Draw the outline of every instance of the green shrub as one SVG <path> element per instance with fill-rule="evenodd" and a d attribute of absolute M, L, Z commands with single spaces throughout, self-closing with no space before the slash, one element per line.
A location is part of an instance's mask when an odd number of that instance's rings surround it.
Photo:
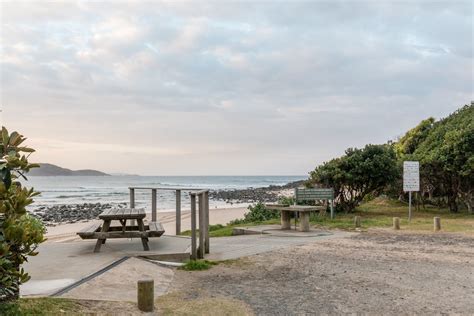
<path fill-rule="evenodd" d="M 346 154 L 323 164 L 310 173 L 312 183 L 334 188 L 337 209 L 348 212 L 353 210 L 369 195 L 376 196 L 383 192 L 386 186 L 394 182 L 397 178 L 399 174 L 397 166 L 397 160 L 395 152 L 391 145 L 367 145 L 362 149 L 358 149 L 350 148 L 346 150 Z"/>
<path fill-rule="evenodd" d="M 278 200 L 278 204 L 289 205 L 293 205 L 295 204 L 295 200 L 293 196 L 288 197 L 286 196 L 280 196 Z"/>
<path fill-rule="evenodd" d="M 216 231 L 221 229 L 225 227 L 221 224 L 216 224 L 214 225 L 209 225 L 209 232 Z"/>
<path fill-rule="evenodd" d="M 39 165 L 28 163 L 28 156 L 35 150 L 21 145 L 26 138 L 16 132 L 9 134 L 4 126 L 1 133 L 0 146 L 0 257 L 0 302 L 19 298 L 19 286 L 30 278 L 21 267 L 28 257 L 36 255 L 35 249 L 44 239 L 45 229 L 41 222 L 27 214 L 26 207 L 33 202 L 33 197 L 39 194 L 32 189 L 26 189 L 18 180 L 19 176 L 26 180 L 25 174 L 31 169 Z"/>
<path fill-rule="evenodd" d="M 234 220 L 229 223 L 231 225 L 236 225 L 248 223 L 257 223 L 276 218 L 279 218 L 279 212 L 265 208 L 264 203 L 259 202 L 254 205 L 248 206 L 249 212 L 245 214 L 243 219 L 238 219 Z"/>
<path fill-rule="evenodd" d="M 194 271 L 207 270 L 211 268 L 213 266 L 211 265 L 216 265 L 217 263 L 211 261 L 205 260 L 189 260 L 181 267 L 180 268 L 180 269 L 188 271 Z"/>

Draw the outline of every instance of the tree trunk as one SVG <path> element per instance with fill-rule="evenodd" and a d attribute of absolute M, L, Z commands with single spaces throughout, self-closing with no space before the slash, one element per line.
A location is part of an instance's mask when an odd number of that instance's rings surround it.
<path fill-rule="evenodd" d="M 448 205 L 451 212 L 456 213 L 458 212 L 458 207 L 456 199 L 457 198 L 457 194 L 453 194 L 451 192 L 448 196 Z"/>

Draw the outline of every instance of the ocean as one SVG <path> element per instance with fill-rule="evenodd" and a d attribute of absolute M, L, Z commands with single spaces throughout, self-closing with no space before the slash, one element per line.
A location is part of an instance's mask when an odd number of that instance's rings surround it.
<path fill-rule="evenodd" d="M 36 191 L 42 192 L 40 196 L 35 197 L 35 203 L 30 207 L 34 209 L 41 206 L 92 203 L 118 203 L 129 202 L 129 186 L 153 187 L 165 187 L 202 188 L 214 190 L 222 190 L 267 187 L 271 185 L 283 185 L 293 181 L 304 180 L 308 176 L 62 176 L 46 177 L 36 176 L 22 182 L 29 187 L 34 187 Z M 175 191 L 157 191 L 157 211 L 168 211 L 175 209 Z M 136 190 L 136 206 L 149 208 L 151 203 L 151 190 Z M 216 201 L 210 200 L 210 208 L 223 207 L 231 207 L 224 201 Z M 182 195 L 182 206 L 184 210 L 189 207 L 189 195 L 183 190 Z M 239 206 L 234 204 L 231 206 Z"/>

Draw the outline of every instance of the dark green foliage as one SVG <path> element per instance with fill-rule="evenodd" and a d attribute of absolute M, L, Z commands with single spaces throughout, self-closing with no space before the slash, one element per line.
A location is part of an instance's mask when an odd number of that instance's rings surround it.
<path fill-rule="evenodd" d="M 355 149 L 351 148 L 347 150 L 345 155 L 327 162 L 320 166 L 310 173 L 310 181 L 315 185 L 320 185 L 334 188 L 336 205 L 337 209 L 343 211 L 352 211 L 368 195 L 376 196 L 382 192 L 386 186 L 396 180 L 399 174 L 395 152 L 392 146 L 388 145 L 367 145 L 362 149 Z"/>
<path fill-rule="evenodd" d="M 209 230 L 210 232 L 219 230 L 220 229 L 224 228 L 225 227 L 221 224 L 216 224 L 214 225 L 209 225 Z"/>
<path fill-rule="evenodd" d="M 188 260 L 180 269 L 188 271 L 196 271 L 207 270 L 211 268 L 212 266 L 217 264 L 216 262 L 205 260 Z"/>
<path fill-rule="evenodd" d="M 432 189 L 432 195 L 446 197 L 449 207 L 452 212 L 458 212 L 459 198 L 466 204 L 471 213 L 474 194 L 474 105 L 467 105 L 445 118 L 433 124 L 428 133 L 417 145 L 411 154 L 400 157 L 403 158 L 413 158 L 420 161 L 422 181 L 425 185 L 429 185 L 428 189 Z"/>
<path fill-rule="evenodd" d="M 289 205 L 294 205 L 295 203 L 295 198 L 292 196 L 289 197 L 285 196 L 280 196 L 278 202 L 278 204 Z"/>
<path fill-rule="evenodd" d="M 29 280 L 29 276 L 21 267 L 28 257 L 36 255 L 35 250 L 38 244 L 42 242 L 45 230 L 43 225 L 36 219 L 27 214 L 26 207 L 33 202 L 33 197 L 39 194 L 32 189 L 24 188 L 18 180 L 19 176 L 26 179 L 25 175 L 30 169 L 39 166 L 28 162 L 28 156 L 35 150 L 21 145 L 26 138 L 16 132 L 9 134 L 4 126 L 1 133 L 0 150 L 0 174 L 1 178 L 0 185 L 0 280 L 1 284 L 0 291 L 0 301 L 18 298 L 19 285 Z"/>
<path fill-rule="evenodd" d="M 248 206 L 249 212 L 245 214 L 243 219 L 238 219 L 234 220 L 229 223 L 231 225 L 235 225 L 247 223 L 256 223 L 265 221 L 271 219 L 275 218 L 279 218 L 279 212 L 271 210 L 265 208 L 264 203 L 259 202 L 254 205 Z"/>

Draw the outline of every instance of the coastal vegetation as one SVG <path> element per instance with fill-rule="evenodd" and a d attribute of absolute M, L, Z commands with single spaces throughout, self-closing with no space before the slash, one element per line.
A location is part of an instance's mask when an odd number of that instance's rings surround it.
<path fill-rule="evenodd" d="M 188 271 L 194 271 L 207 270 L 211 268 L 212 266 L 217 264 L 217 262 L 215 262 L 207 260 L 188 260 L 180 269 Z"/>
<path fill-rule="evenodd" d="M 9 133 L 6 128 L 2 127 L 0 147 L 1 156 L 0 161 L 0 174 L 1 178 L 0 185 L 0 279 L 1 283 L 0 292 L 0 301 L 6 301 L 19 298 L 19 285 L 29 280 L 29 275 L 20 267 L 29 257 L 37 254 L 36 249 L 39 244 L 44 241 L 45 228 L 41 222 L 27 213 L 26 207 L 33 202 L 33 197 L 39 194 L 32 188 L 28 189 L 21 184 L 19 180 L 20 176 L 26 180 L 25 175 L 33 168 L 39 166 L 28 162 L 29 155 L 35 150 L 22 145 L 26 138 L 16 132 Z"/>
<path fill-rule="evenodd" d="M 473 213 L 474 187 L 474 104 L 464 106 L 444 119 L 436 121 L 432 118 L 425 119 L 417 126 L 409 131 L 402 137 L 398 141 L 380 145 L 367 145 L 361 149 L 348 148 L 344 155 L 324 163 L 311 172 L 308 186 L 334 187 L 337 211 L 352 212 L 363 201 L 384 194 L 402 200 L 406 200 L 406 195 L 402 190 L 402 169 L 403 161 L 415 160 L 420 162 L 420 193 L 416 198 L 416 203 L 435 205 L 441 208 L 448 207 L 451 212 L 457 212 L 463 207 L 471 214 Z"/>
<path fill-rule="evenodd" d="M 367 145 L 363 149 L 349 148 L 343 156 L 332 160 L 323 164 L 310 173 L 309 185 L 314 185 L 333 188 L 336 202 L 336 210 L 348 212 L 353 210 L 369 195 L 379 195 L 386 187 L 397 179 L 398 175 L 397 161 L 394 149 L 391 145 Z"/>

